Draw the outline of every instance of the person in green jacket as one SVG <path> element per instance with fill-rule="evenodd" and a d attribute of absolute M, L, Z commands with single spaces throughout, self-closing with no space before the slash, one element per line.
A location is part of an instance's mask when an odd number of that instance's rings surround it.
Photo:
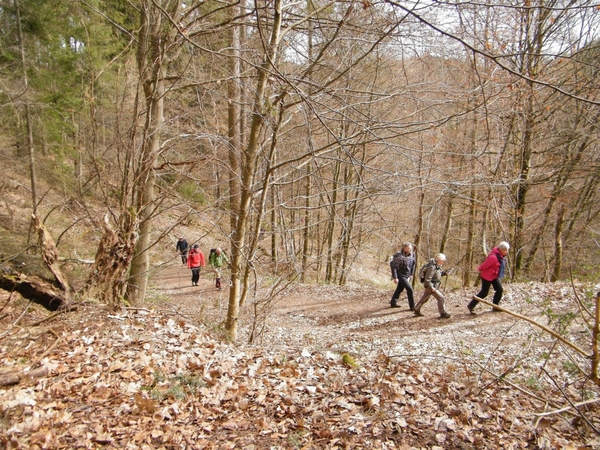
<path fill-rule="evenodd" d="M 216 276 L 216 281 L 215 285 L 217 289 L 221 289 L 221 269 L 224 263 L 230 263 L 227 257 L 220 247 L 219 248 L 211 249 L 209 257 L 209 263 L 214 272 Z"/>

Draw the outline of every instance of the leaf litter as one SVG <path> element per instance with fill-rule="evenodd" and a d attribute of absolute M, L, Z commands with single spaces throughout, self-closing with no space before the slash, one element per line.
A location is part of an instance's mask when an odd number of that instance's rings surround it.
<path fill-rule="evenodd" d="M 448 308 L 454 316 L 446 322 L 437 319 L 435 303 L 426 304 L 423 318 L 414 318 L 407 308 L 389 309 L 389 291 L 366 287 L 295 286 L 263 318 L 265 327 L 252 345 L 242 343 L 249 338 L 257 309 L 245 308 L 241 321 L 238 344 L 225 343 L 219 330 L 224 318 L 225 293 L 207 288 L 182 290 L 166 282 L 161 288 L 171 299 L 167 306 L 111 312 L 96 304 L 82 304 L 73 312 L 33 327 L 24 322 L 0 341 L 1 377 L 19 372 L 19 382 L 0 387 L 0 443 L 7 449 L 112 448 L 135 449 L 285 449 L 289 448 L 448 449 L 600 449 L 599 389 L 573 368 L 589 369 L 589 362 L 531 325 L 504 313 L 483 312 L 471 317 L 465 307 L 469 290 L 448 291 Z M 534 283 L 507 286 L 504 307 L 562 328 L 562 334 L 583 347 L 587 336 L 583 322 L 573 319 L 564 327 L 562 316 L 574 310 L 572 289 L 567 285 Z M 4 325 L 21 313 L 24 303 L 11 303 Z M 35 307 L 26 320 L 33 324 L 47 313 Z M 46 376 L 27 377 L 27 373 L 43 366 Z M 581 297 L 590 288 L 578 287 Z"/>

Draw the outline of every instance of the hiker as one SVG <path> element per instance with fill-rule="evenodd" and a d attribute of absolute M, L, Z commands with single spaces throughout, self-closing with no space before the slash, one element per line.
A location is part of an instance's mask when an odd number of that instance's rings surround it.
<path fill-rule="evenodd" d="M 414 293 L 410 281 L 410 279 L 414 274 L 416 262 L 414 257 L 412 244 L 408 242 L 402 243 L 402 250 L 394 254 L 390 263 L 390 267 L 392 274 L 392 279 L 397 286 L 392 296 L 390 304 L 392 308 L 399 307 L 397 303 L 402 292 L 406 290 L 408 301 L 410 311 L 414 311 L 415 304 L 414 301 Z"/>
<path fill-rule="evenodd" d="M 209 263 L 213 270 L 216 276 L 215 288 L 221 289 L 221 268 L 225 262 L 229 264 L 229 261 L 227 257 L 221 249 L 222 248 L 214 248 L 216 249 L 211 249 L 209 257 Z"/>
<path fill-rule="evenodd" d="M 176 252 L 177 252 L 181 255 L 182 265 L 186 265 L 187 264 L 188 242 L 182 237 L 180 237 L 177 242 L 176 247 Z"/>
<path fill-rule="evenodd" d="M 204 256 L 200 249 L 198 244 L 194 244 L 188 254 L 187 261 L 187 268 L 191 269 L 192 275 L 192 286 L 198 286 L 198 284 L 201 268 L 205 266 L 205 261 Z"/>
<path fill-rule="evenodd" d="M 480 273 L 482 284 L 480 292 L 475 296 L 483 300 L 488 294 L 491 285 L 494 289 L 493 303 L 498 306 L 503 294 L 503 289 L 501 281 L 504 275 L 506 264 L 506 256 L 510 248 L 509 243 L 503 241 L 499 243 L 497 247 L 494 247 L 482 264 L 477 269 Z M 471 314 L 477 314 L 474 310 L 479 301 L 474 297 L 467 306 Z M 493 312 L 499 312 L 501 311 L 492 307 Z"/>
<path fill-rule="evenodd" d="M 418 317 L 423 316 L 421 309 L 428 300 L 430 296 L 434 296 L 437 301 L 439 314 L 441 319 L 446 319 L 452 316 L 445 311 L 445 299 L 443 295 L 438 289 L 442 277 L 448 275 L 448 272 L 441 269 L 446 260 L 446 256 L 440 253 L 430 260 L 424 268 L 423 279 L 424 291 L 421 298 L 415 307 L 414 311 L 414 315 Z"/>

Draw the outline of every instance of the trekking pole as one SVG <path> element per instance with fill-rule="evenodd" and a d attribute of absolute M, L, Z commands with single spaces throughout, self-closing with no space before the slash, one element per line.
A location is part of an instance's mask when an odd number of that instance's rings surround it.
<path fill-rule="evenodd" d="M 445 293 L 447 281 L 450 274 L 452 273 L 453 269 L 448 269 L 446 272 L 445 279 L 443 283 L 443 286 L 442 291 Z"/>

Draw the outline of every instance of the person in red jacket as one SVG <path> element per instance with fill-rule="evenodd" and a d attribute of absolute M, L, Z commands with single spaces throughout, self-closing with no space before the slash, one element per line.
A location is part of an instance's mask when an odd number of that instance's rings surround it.
<path fill-rule="evenodd" d="M 200 249 L 198 244 L 194 244 L 188 254 L 187 262 L 187 266 L 192 272 L 192 286 L 198 286 L 199 277 L 201 268 L 205 266 L 205 261 L 204 256 Z"/>
<path fill-rule="evenodd" d="M 510 246 L 507 242 L 500 242 L 496 248 L 495 246 L 483 263 L 477 269 L 480 273 L 482 281 L 482 286 L 480 292 L 475 296 L 483 300 L 488 294 L 491 285 L 494 289 L 493 304 L 498 305 L 503 295 L 503 288 L 500 280 L 503 278 L 505 269 L 506 262 L 505 258 L 508 253 Z M 473 298 L 467 306 L 471 314 L 476 314 L 474 310 L 477 304 L 479 303 L 477 299 Z M 492 310 L 500 312 L 496 308 Z"/>

